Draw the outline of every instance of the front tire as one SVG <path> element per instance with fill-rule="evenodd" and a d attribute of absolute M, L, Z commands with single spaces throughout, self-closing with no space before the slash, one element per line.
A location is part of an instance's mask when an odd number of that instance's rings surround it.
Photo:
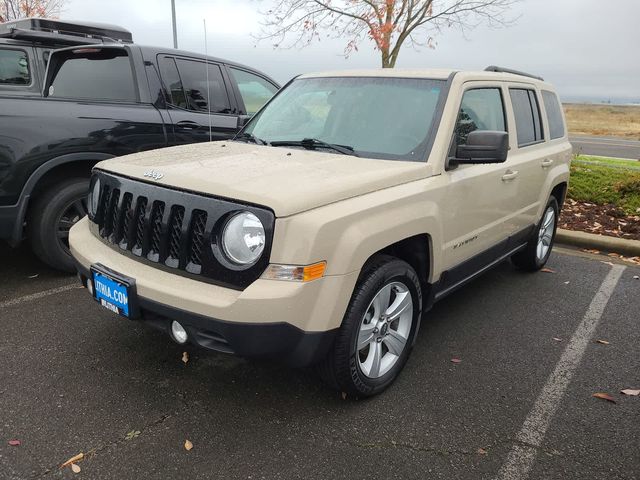
<path fill-rule="evenodd" d="M 512 263 L 520 269 L 528 271 L 537 271 L 544 267 L 550 256 L 554 243 L 558 221 L 559 209 L 557 199 L 552 196 L 548 201 L 541 219 L 536 229 L 527 244 L 526 248 L 511 257 Z"/>
<path fill-rule="evenodd" d="M 366 266 L 356 286 L 333 347 L 318 368 L 320 375 L 327 384 L 351 396 L 360 397 L 372 396 L 383 391 L 396 379 L 408 359 L 422 309 L 422 295 L 419 279 L 413 268 L 404 261 L 386 255 L 377 257 Z"/>
<path fill-rule="evenodd" d="M 88 178 L 73 178 L 54 185 L 40 195 L 31 206 L 27 224 L 27 234 L 33 251 L 44 263 L 58 270 L 71 273 L 75 270 L 68 243 L 69 231 L 73 225 L 87 214 L 87 206 L 86 201 L 89 184 Z"/>

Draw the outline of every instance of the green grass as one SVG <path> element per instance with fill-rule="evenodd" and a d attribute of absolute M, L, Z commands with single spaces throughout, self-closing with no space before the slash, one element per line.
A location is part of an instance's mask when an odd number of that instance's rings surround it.
<path fill-rule="evenodd" d="M 640 161 L 636 160 L 628 159 L 622 159 L 601 157 L 584 155 L 579 155 L 573 160 L 579 163 L 590 163 L 603 165 L 607 165 L 617 167 L 621 167 L 633 169 L 640 169 Z"/>
<path fill-rule="evenodd" d="M 571 166 L 571 176 L 568 197 L 574 200 L 588 202 L 602 205 L 611 204 L 615 205 L 629 215 L 637 215 L 640 211 L 640 169 L 625 168 L 627 162 L 623 160 L 608 159 L 599 157 L 592 157 L 578 156 Z M 632 166 L 640 162 L 630 161 Z"/>

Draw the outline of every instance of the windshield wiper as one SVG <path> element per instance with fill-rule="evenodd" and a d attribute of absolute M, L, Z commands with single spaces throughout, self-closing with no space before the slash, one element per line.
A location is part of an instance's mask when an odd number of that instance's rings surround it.
<path fill-rule="evenodd" d="M 306 138 L 299 141 L 288 141 L 290 140 L 274 141 L 270 142 L 270 145 L 275 147 L 280 146 L 299 146 L 310 150 L 314 150 L 318 148 L 323 148 L 328 149 L 347 155 L 358 156 L 355 152 L 353 147 L 347 145 L 331 144 L 318 139 L 310 138 Z"/>
<path fill-rule="evenodd" d="M 247 143 L 250 141 L 256 144 L 261 145 L 269 145 L 269 143 L 257 137 L 253 134 L 248 132 L 243 132 L 238 134 L 231 140 L 238 141 L 245 141 L 243 142 Z"/>

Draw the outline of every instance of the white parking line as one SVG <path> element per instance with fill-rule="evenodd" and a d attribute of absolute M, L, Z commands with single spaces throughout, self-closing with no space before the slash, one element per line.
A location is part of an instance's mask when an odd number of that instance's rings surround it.
<path fill-rule="evenodd" d="M 514 445 L 496 478 L 498 480 L 526 480 L 536 458 L 537 450 L 541 445 L 551 420 L 554 415 L 594 333 L 606 306 L 626 266 L 614 265 L 606 277 L 592 301 L 582 321 L 576 329 L 554 370 L 548 379 L 516 438 L 520 445 Z"/>
<path fill-rule="evenodd" d="M 67 285 L 47 290 L 24 296 L 10 300 L 2 302 L 0 302 L 0 309 L 11 306 L 34 300 L 48 296 L 53 295 L 64 292 L 74 289 L 78 288 L 82 288 L 82 286 L 76 283 Z"/>

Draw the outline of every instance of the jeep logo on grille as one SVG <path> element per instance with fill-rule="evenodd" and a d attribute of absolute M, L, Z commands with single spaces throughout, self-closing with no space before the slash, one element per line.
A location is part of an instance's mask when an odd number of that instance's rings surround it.
<path fill-rule="evenodd" d="M 153 170 L 149 170 L 144 173 L 144 177 L 147 177 L 152 178 L 157 181 L 164 177 L 164 174 L 160 172 Z"/>

